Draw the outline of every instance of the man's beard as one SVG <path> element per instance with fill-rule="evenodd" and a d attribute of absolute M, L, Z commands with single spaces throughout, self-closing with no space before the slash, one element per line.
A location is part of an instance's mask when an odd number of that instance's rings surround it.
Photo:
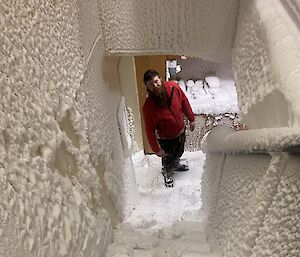
<path fill-rule="evenodd" d="M 164 85 L 162 83 L 160 90 L 155 92 L 150 92 L 150 95 L 153 99 L 156 105 L 160 107 L 167 106 L 168 104 L 168 97 L 166 89 Z"/>

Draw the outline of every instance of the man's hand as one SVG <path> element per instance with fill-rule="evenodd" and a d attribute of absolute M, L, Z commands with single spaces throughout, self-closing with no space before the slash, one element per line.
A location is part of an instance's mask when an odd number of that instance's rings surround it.
<path fill-rule="evenodd" d="M 160 149 L 160 151 L 155 153 L 156 155 L 160 157 L 164 157 L 165 155 L 165 151 L 164 153 L 163 149 Z"/>
<path fill-rule="evenodd" d="M 196 125 L 195 122 L 195 121 L 191 122 L 190 123 L 190 130 L 193 131 L 194 130 Z"/>

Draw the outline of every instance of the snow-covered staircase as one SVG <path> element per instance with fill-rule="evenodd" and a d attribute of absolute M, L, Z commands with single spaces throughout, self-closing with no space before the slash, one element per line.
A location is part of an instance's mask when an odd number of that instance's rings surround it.
<path fill-rule="evenodd" d="M 217 257 L 216 253 L 212 253 L 207 242 L 203 224 L 196 222 L 178 222 L 169 227 L 159 229 L 155 230 L 151 229 L 135 230 L 128 224 L 121 224 L 119 228 L 114 230 L 113 242 L 108 248 L 106 257 Z"/>

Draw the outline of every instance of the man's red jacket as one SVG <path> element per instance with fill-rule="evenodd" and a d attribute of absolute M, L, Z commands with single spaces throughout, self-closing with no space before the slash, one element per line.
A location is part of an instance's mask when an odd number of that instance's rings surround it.
<path fill-rule="evenodd" d="M 174 91 L 172 96 L 171 103 L 170 107 L 166 106 L 162 107 L 156 106 L 155 102 L 151 96 L 148 96 L 143 107 L 143 111 L 146 131 L 149 143 L 152 149 L 155 153 L 159 152 L 160 148 L 157 142 L 156 137 L 155 131 L 156 129 L 160 138 L 173 138 L 177 136 L 182 131 L 184 127 L 184 123 L 183 114 L 185 114 L 189 121 L 192 122 L 195 120 L 195 116 L 192 110 L 188 100 L 178 84 L 173 81 L 163 82 L 169 98 L 171 96 L 172 88 L 174 86 Z"/>

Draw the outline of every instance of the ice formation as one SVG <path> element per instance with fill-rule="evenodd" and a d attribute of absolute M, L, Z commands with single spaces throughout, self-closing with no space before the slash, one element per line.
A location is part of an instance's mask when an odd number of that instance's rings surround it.
<path fill-rule="evenodd" d="M 299 158 L 290 155 L 280 148 L 275 153 L 272 144 L 276 144 L 271 136 L 273 133 L 265 133 L 263 138 L 270 138 L 270 144 L 264 145 L 265 148 L 259 148 L 260 141 L 256 142 L 258 149 L 254 149 L 254 154 L 245 154 L 252 150 L 247 144 L 240 145 L 238 141 L 233 140 L 232 133 L 243 134 L 249 131 L 233 132 L 228 128 L 221 127 L 213 129 L 207 138 L 206 147 L 207 155 L 204 174 L 202 180 L 203 203 L 205 212 L 208 219 L 208 236 L 212 245 L 218 245 L 222 252 L 223 256 L 283 256 L 289 251 L 293 252 L 296 257 L 300 250 L 300 245 L 292 242 L 300 235 L 297 226 L 291 229 L 294 220 L 299 220 L 299 215 L 295 214 L 299 209 L 299 197 L 297 197 L 299 190 L 297 178 L 290 186 L 286 182 L 290 176 L 297 177 Z M 232 155 L 230 149 L 224 145 L 230 145 L 232 149 L 238 149 L 239 155 Z M 244 138 L 241 142 L 255 143 L 256 137 L 250 137 L 248 140 Z M 288 201 L 279 198 L 287 194 Z M 280 221 L 280 231 L 275 228 Z M 274 250 L 273 243 L 280 245 Z M 261 154 L 255 154 L 256 150 Z M 272 237 L 268 235 L 271 231 Z"/>
<path fill-rule="evenodd" d="M 179 52 L 187 56 L 201 57 L 208 60 L 223 62 L 230 62 L 231 58 L 231 49 L 234 36 L 239 4 L 239 0 L 227 0 L 226 2 L 218 0 L 204 1 L 195 0 L 185 1 L 177 0 L 173 1 L 171 7 L 168 2 L 157 0 L 151 4 L 146 0 L 134 1 L 136 0 L 121 1 L 113 0 L 103 0 L 101 4 L 103 16 L 103 28 L 105 39 L 106 49 L 113 54 L 120 53 L 137 54 L 141 53 L 145 54 L 173 54 L 178 55 Z"/>
<path fill-rule="evenodd" d="M 86 4 L 79 4 L 75 1 L 33 1 L 21 3 L 7 2 L 1 1 L 0 6 L 1 37 L 0 80 L 1 85 L 0 118 L 1 163 L 0 182 L 2 196 L 0 200 L 0 256 L 103 256 L 111 235 L 111 220 L 116 220 L 118 216 L 126 216 L 133 208 L 133 204 L 137 199 L 134 182 L 124 175 L 124 169 L 132 173 L 132 161 L 123 152 L 116 112 L 121 95 L 119 91 L 114 94 L 108 87 L 113 84 L 118 88 L 118 83 L 105 80 L 118 70 L 113 60 L 104 59 L 104 48 L 97 2 L 92 0 Z M 106 62 L 108 69 L 104 75 L 100 71 L 104 73 L 103 62 Z M 112 204 L 112 198 L 116 201 Z"/>
<path fill-rule="evenodd" d="M 241 4 L 233 54 L 233 63 L 237 87 L 239 106 L 244 117 L 251 121 L 248 125 L 257 128 L 245 131 L 235 132 L 228 128 L 221 127 L 213 129 L 208 136 L 205 144 L 207 155 L 202 182 L 203 201 L 204 209 L 208 219 L 208 225 L 207 230 L 210 243 L 219 247 L 224 257 L 244 257 L 300 255 L 299 230 L 297 223 L 300 217 L 299 198 L 299 155 L 292 155 L 299 152 L 299 114 L 298 107 L 299 91 L 295 86 L 299 81 L 299 30 L 295 35 L 292 27 L 295 25 L 279 1 L 275 4 L 270 2 L 260 0 L 250 1 L 242 0 Z M 281 114 L 272 104 L 279 104 L 281 108 L 287 109 L 287 124 L 284 119 L 277 116 Z M 299 8 L 299 3 L 291 1 L 286 1 L 286 5 Z M 265 108 L 269 110 L 270 119 L 259 112 Z M 269 96 L 281 100 L 277 102 L 266 100 Z"/>
<path fill-rule="evenodd" d="M 300 46 L 299 30 L 292 29 L 299 23 L 299 18 L 295 23 L 289 14 L 282 4 L 286 1 L 279 1 L 275 5 L 271 2 L 262 0 L 248 1 L 242 0 L 238 21 L 237 32 L 234 45 L 233 56 L 233 64 L 239 101 L 239 106 L 242 113 L 245 117 L 254 106 L 263 101 L 266 96 L 277 90 L 283 93 L 287 102 L 277 103 L 287 105 L 289 109 L 288 118 L 288 126 L 294 126 L 299 127 L 299 88 L 300 78 L 299 74 L 300 60 L 299 44 Z M 285 5 L 299 10 L 299 4 L 295 1 L 288 1 Z M 258 120 L 264 120 L 258 114 Z M 259 127 L 264 128 L 263 121 Z M 273 113 L 274 119 L 278 113 Z M 257 116 L 257 112 L 252 114 Z"/>
<path fill-rule="evenodd" d="M 149 5 L 148 1 L 79 1 L 67 0 L 57 1 L 0 1 L 1 44 L 0 59 L 0 190 L 0 256 L 103 256 L 111 239 L 112 225 L 129 215 L 140 201 L 133 175 L 133 164 L 126 147 L 127 126 L 123 119 L 124 105 L 120 105 L 121 95 L 118 78 L 118 58 L 106 54 L 143 53 L 183 54 L 220 62 L 229 62 L 232 57 L 240 109 L 244 117 L 248 117 L 255 130 L 235 132 L 219 128 L 210 134 L 220 141 L 207 138 L 207 156 L 202 184 L 204 212 L 208 221 L 207 230 L 211 244 L 218 246 L 224 257 L 296 256 L 300 256 L 299 235 L 299 212 L 300 200 L 299 157 L 292 153 L 299 153 L 299 123 L 300 115 L 299 94 L 300 71 L 299 35 L 295 21 L 287 10 L 299 10 L 299 3 L 295 1 L 234 0 L 226 1 L 174 1 L 172 9 L 168 2 L 158 0 Z M 265 100 L 275 92 L 283 99 L 280 103 L 287 111 L 287 119 L 277 119 L 276 128 L 272 128 L 272 118 L 269 127 L 255 107 L 272 108 L 272 101 Z M 166 241 L 179 235 L 175 227 L 173 231 L 163 230 L 160 235 L 168 238 L 152 253 L 166 249 Z M 181 250 L 175 247 L 172 253 L 184 256 L 195 256 L 196 242 L 193 249 Z M 146 245 L 140 241 L 129 246 L 129 252 L 138 256 L 141 252 L 134 253 L 133 247 Z M 213 90 L 211 95 L 218 99 L 218 92 Z M 152 238 L 151 242 L 156 245 L 157 239 Z M 186 237 L 189 231 L 182 234 Z M 234 47 L 231 54 L 233 39 Z"/>

